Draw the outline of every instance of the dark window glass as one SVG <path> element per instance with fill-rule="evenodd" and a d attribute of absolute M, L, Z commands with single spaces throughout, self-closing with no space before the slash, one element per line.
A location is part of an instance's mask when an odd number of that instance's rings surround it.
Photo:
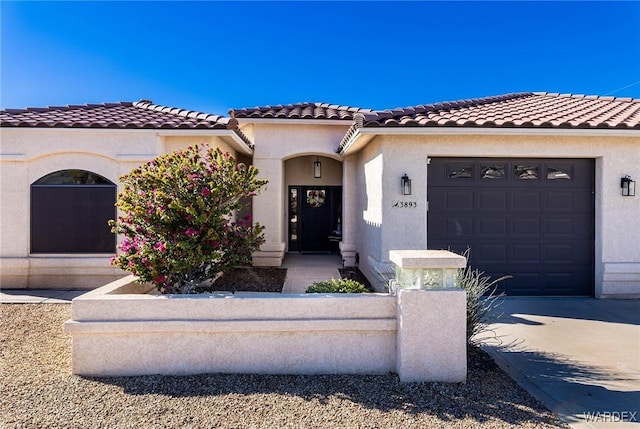
<path fill-rule="evenodd" d="M 547 179 L 552 180 L 560 179 L 571 180 L 570 168 L 551 167 L 547 167 Z"/>
<path fill-rule="evenodd" d="M 83 170 L 64 170 L 49 174 L 36 181 L 33 185 L 51 185 L 55 186 L 76 185 L 106 185 L 111 186 L 114 184 L 102 176 Z"/>
<path fill-rule="evenodd" d="M 464 179 L 473 177 L 473 168 L 472 164 L 461 165 L 459 164 L 451 164 L 447 166 L 447 177 L 450 179 L 458 179 L 462 178 Z"/>
<path fill-rule="evenodd" d="M 294 242 L 298 240 L 297 230 L 298 230 L 298 188 L 291 188 L 289 198 L 290 207 L 289 212 L 289 225 L 290 241 Z"/>
<path fill-rule="evenodd" d="M 31 253 L 116 253 L 116 238 L 108 225 L 108 221 L 116 218 L 116 185 L 99 175 L 81 170 L 65 170 L 48 175 L 35 182 L 31 188 Z"/>
<path fill-rule="evenodd" d="M 481 165 L 481 175 L 482 179 L 505 179 L 505 165 L 501 164 L 497 164 L 495 165 Z"/>
<path fill-rule="evenodd" d="M 539 167 L 535 165 L 514 165 L 514 175 L 517 179 L 528 180 L 534 179 L 538 179 L 539 175 Z"/>

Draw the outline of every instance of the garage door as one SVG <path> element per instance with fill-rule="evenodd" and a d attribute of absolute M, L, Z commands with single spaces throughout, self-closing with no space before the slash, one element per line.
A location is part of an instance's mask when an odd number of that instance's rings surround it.
<path fill-rule="evenodd" d="M 433 249 L 450 249 L 459 253 L 470 248 L 470 265 L 492 276 L 511 275 L 512 279 L 501 282 L 501 289 L 509 295 L 593 295 L 594 239 L 594 161 L 590 159 L 525 159 L 433 158 L 428 168 L 428 248 Z"/>

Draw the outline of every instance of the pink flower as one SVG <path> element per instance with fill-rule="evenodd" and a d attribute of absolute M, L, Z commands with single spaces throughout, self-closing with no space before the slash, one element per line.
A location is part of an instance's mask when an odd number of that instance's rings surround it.
<path fill-rule="evenodd" d="M 164 253 L 166 250 L 165 244 L 163 242 L 159 242 L 155 244 L 154 244 L 153 248 L 156 250 L 162 252 L 160 253 Z"/>
<path fill-rule="evenodd" d="M 211 191 L 207 188 L 206 187 L 201 190 L 201 195 L 204 197 L 209 197 L 207 196 L 211 195 Z"/>
<path fill-rule="evenodd" d="M 198 234 L 198 231 L 195 229 L 191 227 L 189 227 L 185 232 L 186 235 L 190 237 L 194 236 Z"/>

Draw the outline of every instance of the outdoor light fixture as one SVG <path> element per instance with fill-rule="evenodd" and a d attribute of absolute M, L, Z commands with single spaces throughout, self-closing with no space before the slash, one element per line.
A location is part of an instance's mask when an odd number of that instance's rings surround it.
<path fill-rule="evenodd" d="M 636 182 L 631 179 L 630 176 L 627 175 L 622 178 L 621 177 L 621 182 L 622 196 L 635 196 L 635 184 Z"/>
<path fill-rule="evenodd" d="M 407 175 L 408 174 L 404 174 L 401 179 L 401 184 L 402 194 L 405 195 L 411 195 L 411 181 Z"/>
<path fill-rule="evenodd" d="M 314 163 L 314 178 L 321 178 L 321 161 L 320 163 L 318 156 L 316 160 Z"/>

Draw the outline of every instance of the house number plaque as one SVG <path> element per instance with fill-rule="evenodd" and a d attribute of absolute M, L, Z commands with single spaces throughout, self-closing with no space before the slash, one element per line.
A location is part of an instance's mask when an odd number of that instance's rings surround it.
<path fill-rule="evenodd" d="M 415 201 L 394 201 L 392 207 L 395 208 L 417 208 L 417 202 Z"/>

